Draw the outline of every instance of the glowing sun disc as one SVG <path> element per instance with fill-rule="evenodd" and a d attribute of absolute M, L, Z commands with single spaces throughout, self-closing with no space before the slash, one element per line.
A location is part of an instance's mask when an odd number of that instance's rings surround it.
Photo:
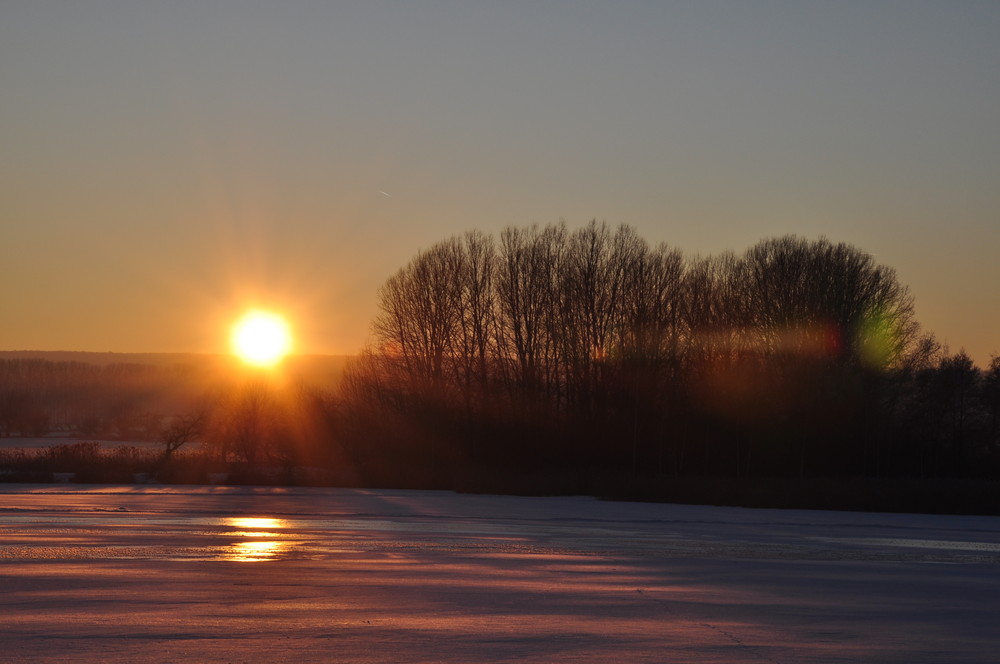
<path fill-rule="evenodd" d="M 246 363 L 258 366 L 271 366 L 277 364 L 290 351 L 292 341 L 289 326 L 281 316 L 269 312 L 253 311 L 248 313 L 236 323 L 232 331 L 232 344 L 233 352 Z"/>

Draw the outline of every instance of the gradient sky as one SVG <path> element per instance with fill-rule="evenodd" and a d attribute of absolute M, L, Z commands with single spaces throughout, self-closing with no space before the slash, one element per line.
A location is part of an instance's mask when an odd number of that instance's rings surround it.
<path fill-rule="evenodd" d="M 742 250 L 763 238 L 791 233 L 852 243 L 893 268 L 912 291 L 923 328 L 983 364 L 1000 348 L 1000 2 L 924 1 L 458 2 L 0 1 L 0 349 L 131 351 L 224 351 L 228 324 L 249 303 L 288 311 L 301 333 L 301 351 L 352 353 L 366 343 L 379 285 L 421 249 L 455 233 L 565 220 L 574 228 L 594 218 L 633 225 L 652 244 L 665 241 L 692 255 Z"/>

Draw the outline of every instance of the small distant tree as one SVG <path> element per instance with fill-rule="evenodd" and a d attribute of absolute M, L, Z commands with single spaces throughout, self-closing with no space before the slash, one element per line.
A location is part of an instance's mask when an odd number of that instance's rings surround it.
<path fill-rule="evenodd" d="M 174 453 L 186 444 L 197 440 L 205 428 L 206 418 L 204 411 L 199 411 L 172 418 L 161 430 L 158 439 L 163 449 L 164 455 L 163 459 L 164 463 L 168 462 Z"/>

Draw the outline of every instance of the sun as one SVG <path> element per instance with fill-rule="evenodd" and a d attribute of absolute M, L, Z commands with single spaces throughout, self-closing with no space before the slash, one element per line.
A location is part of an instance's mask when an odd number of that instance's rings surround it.
<path fill-rule="evenodd" d="M 282 316 L 266 311 L 255 310 L 247 313 L 233 326 L 231 340 L 233 352 L 242 360 L 249 364 L 262 367 L 270 367 L 279 363 L 290 352 L 292 344 L 291 332 L 288 324 Z"/>

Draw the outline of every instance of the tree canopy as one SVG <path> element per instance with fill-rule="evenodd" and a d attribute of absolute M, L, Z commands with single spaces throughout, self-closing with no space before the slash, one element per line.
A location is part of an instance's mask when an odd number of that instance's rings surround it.
<path fill-rule="evenodd" d="M 373 325 L 375 342 L 365 361 L 355 368 L 351 383 L 359 400 L 395 404 L 396 412 L 420 413 L 421 426 L 405 425 L 411 435 L 432 437 L 441 451 L 455 448 L 439 440 L 452 430 L 462 452 L 491 463 L 537 456 L 541 463 L 604 463 L 678 471 L 714 467 L 713 455 L 729 455 L 738 474 L 756 467 L 785 473 L 835 459 L 842 467 L 866 465 L 867 449 L 833 453 L 832 438 L 850 438 L 854 447 L 864 448 L 875 418 L 877 377 L 903 366 L 916 344 L 918 330 L 911 296 L 890 267 L 879 265 L 871 255 L 847 244 L 789 236 L 764 240 L 743 253 L 691 258 L 664 243 L 653 247 L 630 228 L 595 221 L 571 232 L 565 224 L 506 228 L 497 238 L 476 231 L 444 240 L 419 253 L 387 281 L 379 293 L 379 311 Z M 693 460 L 690 448 L 696 438 L 701 456 Z"/>

